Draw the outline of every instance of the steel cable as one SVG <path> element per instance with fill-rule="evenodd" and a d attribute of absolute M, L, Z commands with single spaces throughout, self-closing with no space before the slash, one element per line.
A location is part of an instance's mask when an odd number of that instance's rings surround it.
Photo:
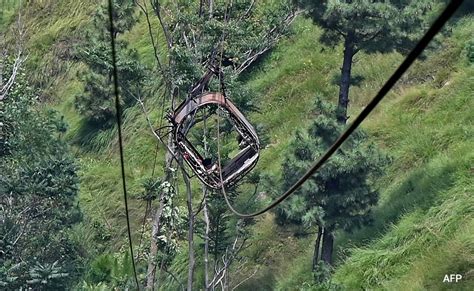
<path fill-rule="evenodd" d="M 121 170 L 121 174 L 123 190 L 123 194 L 125 209 L 125 213 L 127 225 L 128 240 L 134 276 L 135 282 L 138 291 L 140 289 L 137 274 L 133 249 L 128 203 L 128 199 L 126 183 L 124 162 L 123 145 L 122 131 L 121 127 L 122 123 L 121 110 L 119 95 L 118 74 L 116 61 L 117 55 L 116 57 L 115 34 L 115 30 L 113 16 L 113 0 L 108 0 L 109 28 L 111 43 L 112 64 L 113 82 L 114 94 L 115 98 L 116 118 L 118 133 L 119 147 Z"/>
<path fill-rule="evenodd" d="M 231 203 L 225 190 L 225 186 L 222 179 L 221 162 L 219 149 L 218 145 L 218 161 L 221 183 L 221 189 L 226 202 L 231 211 L 236 215 L 243 218 L 251 218 L 262 214 L 270 210 L 275 207 L 291 195 L 307 180 L 317 171 L 323 166 L 326 162 L 360 125 L 375 108 L 424 50 L 432 40 L 463 2 L 463 0 L 454 0 L 451 1 L 425 34 L 379 91 L 375 96 L 356 118 L 330 147 L 309 169 L 304 175 L 283 194 L 274 201 L 268 206 L 261 210 L 256 212 L 247 214 L 241 213 L 234 208 Z M 218 127 L 218 136 L 219 134 L 219 125 Z"/>

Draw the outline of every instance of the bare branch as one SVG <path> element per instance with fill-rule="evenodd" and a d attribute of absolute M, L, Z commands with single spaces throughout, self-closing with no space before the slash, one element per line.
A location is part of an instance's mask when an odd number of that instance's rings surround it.
<path fill-rule="evenodd" d="M 283 35 L 283 32 L 277 32 L 278 28 L 282 28 L 283 30 L 290 26 L 294 19 L 304 11 L 302 9 L 297 11 L 291 11 L 282 22 L 281 26 L 275 26 L 266 33 L 262 39 L 268 40 L 265 46 L 257 50 L 252 50 L 246 53 L 247 57 L 244 62 L 241 63 L 235 70 L 236 74 L 239 75 L 244 71 L 261 56 L 266 52 L 272 48 Z"/>
<path fill-rule="evenodd" d="M 189 257 L 188 266 L 188 271 L 187 290 L 192 290 L 193 281 L 194 275 L 195 264 L 194 243 L 194 220 L 192 206 L 192 194 L 191 185 L 188 177 L 184 169 L 184 166 L 181 158 L 178 162 L 182 171 L 182 175 L 186 188 L 187 198 L 188 220 L 188 244 L 189 252 L 188 259 Z"/>
<path fill-rule="evenodd" d="M 158 19 L 164 33 L 167 43 L 168 48 L 170 51 L 173 45 L 173 40 L 169 32 L 168 28 L 164 22 L 161 13 L 161 5 L 158 0 L 150 0 L 154 11 Z"/>
<path fill-rule="evenodd" d="M 11 245 L 11 247 L 14 247 L 18 241 L 24 233 L 27 227 L 28 226 L 24 225 L 21 230 L 19 234 L 16 239 L 15 239 Z M 26 222 L 28 222 L 27 220 Z"/>
<path fill-rule="evenodd" d="M 148 29 L 149 34 L 154 52 L 154 56 L 157 62 L 157 65 L 163 77 L 165 77 L 165 73 L 163 67 L 159 58 L 157 47 L 155 41 L 152 30 L 152 28 L 149 16 L 148 9 L 147 4 L 146 6 L 146 1 L 143 2 L 143 6 L 138 0 L 135 0 L 135 2 L 140 9 L 144 14 L 146 18 Z"/>
<path fill-rule="evenodd" d="M 255 268 L 254 272 L 248 276 L 246 276 L 248 277 L 242 280 L 231 289 L 232 291 L 239 287 L 241 285 L 245 282 L 252 278 L 258 271 L 260 269 L 258 268 L 259 267 Z"/>
<path fill-rule="evenodd" d="M 214 288 L 221 283 L 222 287 L 225 284 L 221 281 L 224 279 L 229 267 L 238 254 L 243 248 L 248 238 L 243 238 L 241 243 L 238 245 L 239 237 L 236 237 L 233 243 L 231 249 L 227 248 L 225 252 L 221 257 L 222 263 L 222 267 L 219 268 L 216 263 L 215 269 L 215 273 L 214 277 L 209 284 L 210 287 Z"/>
<path fill-rule="evenodd" d="M 185 288 L 182 282 L 171 272 L 165 268 L 164 271 L 171 276 L 174 280 L 180 284 L 182 290 L 185 290 Z"/>
<path fill-rule="evenodd" d="M 0 101 L 1 101 L 6 98 L 13 84 L 16 77 L 17 70 L 15 69 L 14 68 L 13 72 L 10 77 L 5 86 L 1 89 L 0 90 Z"/>
<path fill-rule="evenodd" d="M 252 1 L 245 13 L 244 13 L 243 17 L 247 17 L 252 9 L 255 3 L 255 0 L 252 0 Z"/>
<path fill-rule="evenodd" d="M 203 184 L 204 207 L 204 211 L 205 229 L 205 235 L 204 240 L 205 240 L 204 261 L 205 285 L 205 290 L 209 290 L 209 273 L 208 269 L 209 265 L 209 242 L 210 222 L 209 215 L 207 205 L 207 199 L 206 201 L 207 192 L 205 187 Z"/>
<path fill-rule="evenodd" d="M 5 99 L 14 83 L 19 71 L 22 64 L 26 61 L 27 57 L 23 57 L 23 44 L 24 34 L 25 30 L 22 22 L 21 13 L 20 9 L 17 20 L 17 33 L 16 37 L 15 37 L 17 41 L 16 45 L 17 49 L 17 55 L 15 59 L 12 67 L 12 71 L 8 79 L 4 85 L 3 82 L 3 74 L 4 62 L 6 53 L 5 49 L 2 53 L 2 58 L 0 61 L 0 101 Z M 0 44 L 3 45 L 3 40 Z"/>
<path fill-rule="evenodd" d="M 182 34 L 183 36 L 183 38 L 185 42 L 186 46 L 189 50 L 192 50 L 192 47 L 188 40 L 188 38 L 184 30 Z"/>

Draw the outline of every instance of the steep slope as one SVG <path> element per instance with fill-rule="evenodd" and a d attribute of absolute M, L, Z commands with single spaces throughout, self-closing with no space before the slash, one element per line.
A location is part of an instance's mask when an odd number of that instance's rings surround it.
<path fill-rule="evenodd" d="M 442 276 L 446 273 L 462 273 L 466 275 L 460 287 L 473 289 L 474 245 L 472 164 L 473 160 L 473 65 L 467 62 L 465 47 L 468 41 L 474 38 L 474 18 L 466 18 L 453 27 L 453 36 L 440 37 L 441 45 L 427 54 L 427 59 L 417 64 L 364 125 L 371 135 L 392 157 L 393 162 L 379 183 L 382 191 L 382 199 L 374 211 L 375 223 L 352 234 L 338 234 L 339 264 L 335 271 L 335 283 L 347 288 L 390 289 L 443 289 Z M 77 74 L 82 65 L 71 56 L 74 45 L 85 29 L 96 6 L 94 1 L 50 0 L 30 4 L 24 15 L 29 32 L 27 43 L 30 55 L 28 66 L 33 73 L 31 77 L 47 107 L 52 106 L 63 114 L 70 126 L 68 138 L 76 148 L 81 167 L 81 182 L 80 205 L 84 214 L 84 222 L 72 231 L 72 235 L 81 242 L 87 257 L 92 258 L 100 252 L 119 253 L 125 244 L 125 230 L 115 136 L 115 130 L 104 131 L 92 137 L 83 131 L 83 122 L 74 108 L 74 98 L 83 88 Z M 319 29 L 306 20 L 300 19 L 294 24 L 294 34 L 285 40 L 245 77 L 247 85 L 254 94 L 260 111 L 250 115 L 252 123 L 262 125 L 268 133 L 269 145 L 263 152 L 257 170 L 269 175 L 280 176 L 280 165 L 294 130 L 305 126 L 315 95 L 325 96 L 333 102 L 337 99 L 337 87 L 333 81 L 342 61 L 341 47 L 327 48 L 318 43 Z M 292 229 L 283 229 L 277 226 L 270 214 L 257 220 L 252 230 L 252 245 L 244 252 L 250 259 L 248 273 L 257 268 L 257 274 L 242 285 L 241 289 L 255 288 L 261 290 L 278 288 L 286 290 L 311 286 L 310 260 L 313 237 L 297 237 Z M 132 207 L 132 226 L 137 246 L 145 205 L 133 198 L 141 189 L 140 182 L 152 173 L 155 142 L 138 107 L 131 107 L 126 113 L 124 129 L 126 137 L 125 152 Z M 361 85 L 351 89 L 350 115 L 354 116 L 387 78 L 403 57 L 395 53 L 383 55 L 359 55 L 354 71 L 365 78 Z M 125 37 L 139 53 L 144 63 L 153 66 L 146 25 L 141 20 Z M 154 120 L 159 116 L 157 100 L 150 98 L 147 104 Z M 163 150 L 158 151 L 158 165 L 162 162 Z M 184 206 L 184 197 L 180 196 L 177 203 Z M 195 200 L 199 200 L 200 191 L 196 190 Z M 162 171 L 158 166 L 157 175 Z"/>
<path fill-rule="evenodd" d="M 335 272 L 334 283 L 346 289 L 378 289 L 401 290 L 446 289 L 451 287 L 442 282 L 445 274 L 458 273 L 464 276 L 463 281 L 455 286 L 461 290 L 471 290 L 473 285 L 473 220 L 474 216 L 472 166 L 473 161 L 474 129 L 472 110 L 474 103 L 474 69 L 468 60 L 466 46 L 473 37 L 473 18 L 467 18 L 454 25 L 452 37 L 438 37 L 442 45 L 428 53 L 426 60 L 415 65 L 400 83 L 395 92 L 382 103 L 381 107 L 364 125 L 373 137 L 392 157 L 393 162 L 379 183 L 382 194 L 380 203 L 374 210 L 374 224 L 351 234 L 339 234 L 338 244 L 340 260 Z M 310 259 L 299 259 L 295 262 L 301 267 L 282 279 L 279 286 L 286 290 L 296 286 L 311 286 Z M 364 57 L 370 68 L 377 66 Z"/>
<path fill-rule="evenodd" d="M 467 18 L 456 26 L 453 37 L 444 39 L 443 48 L 430 54 L 426 62 L 413 69 L 410 77 L 415 79 L 433 76 L 435 80 L 405 90 L 379 112 L 368 126 L 374 137 L 391 150 L 395 160 L 383 182 L 387 186 L 379 205 L 375 210 L 376 223 L 373 228 L 359 234 L 359 238 L 377 236 L 388 228 L 384 235 L 364 247 L 351 250 L 351 256 L 338 269 L 334 278 L 345 286 L 353 288 L 422 289 L 449 289 L 450 285 L 442 283 L 445 274 L 458 273 L 464 276 L 463 280 L 455 286 L 457 290 L 470 290 L 474 283 L 474 227 L 474 201 L 472 196 L 474 189 L 472 166 L 474 159 L 474 118 L 472 111 L 474 104 L 474 68 L 467 60 L 467 52 L 463 50 L 469 40 L 474 38 L 472 18 Z M 387 227 L 387 222 L 394 225 Z"/>

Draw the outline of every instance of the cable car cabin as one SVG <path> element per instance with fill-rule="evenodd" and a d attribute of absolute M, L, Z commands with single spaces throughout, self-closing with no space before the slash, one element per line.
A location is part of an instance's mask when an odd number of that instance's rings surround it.
<path fill-rule="evenodd" d="M 242 178 L 256 165 L 259 155 L 259 141 L 255 130 L 233 103 L 227 99 L 220 93 L 204 93 L 204 94 L 184 102 L 175 110 L 171 120 L 174 125 L 173 133 L 177 148 L 186 162 L 201 181 L 211 188 L 219 189 L 223 186 L 227 187 L 233 185 Z M 187 138 L 187 134 L 193 125 L 193 120 L 198 110 L 217 105 L 224 111 L 238 134 L 239 146 L 240 150 L 237 155 L 219 169 L 218 161 L 213 162 L 209 159 L 204 159 Z M 222 174 L 222 184 L 221 181 L 221 172 Z"/>

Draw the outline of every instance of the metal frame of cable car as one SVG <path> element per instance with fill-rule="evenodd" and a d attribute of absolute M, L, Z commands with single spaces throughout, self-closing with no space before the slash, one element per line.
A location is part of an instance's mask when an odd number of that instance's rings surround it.
<path fill-rule="evenodd" d="M 200 180 L 208 186 L 215 189 L 220 189 L 223 185 L 227 187 L 233 185 L 237 182 L 255 166 L 259 157 L 259 141 L 255 130 L 236 106 L 221 93 L 213 92 L 209 93 L 204 93 L 194 98 L 185 101 L 175 110 L 170 119 L 174 126 L 173 131 L 175 143 L 183 158 Z M 218 105 L 221 110 L 223 110 L 237 131 L 245 145 L 235 157 L 230 160 L 221 171 L 216 163 L 210 166 L 206 167 L 203 162 L 203 158 L 187 138 L 186 136 L 190 127 L 185 126 L 186 120 L 192 118 L 198 110 L 213 105 Z"/>

